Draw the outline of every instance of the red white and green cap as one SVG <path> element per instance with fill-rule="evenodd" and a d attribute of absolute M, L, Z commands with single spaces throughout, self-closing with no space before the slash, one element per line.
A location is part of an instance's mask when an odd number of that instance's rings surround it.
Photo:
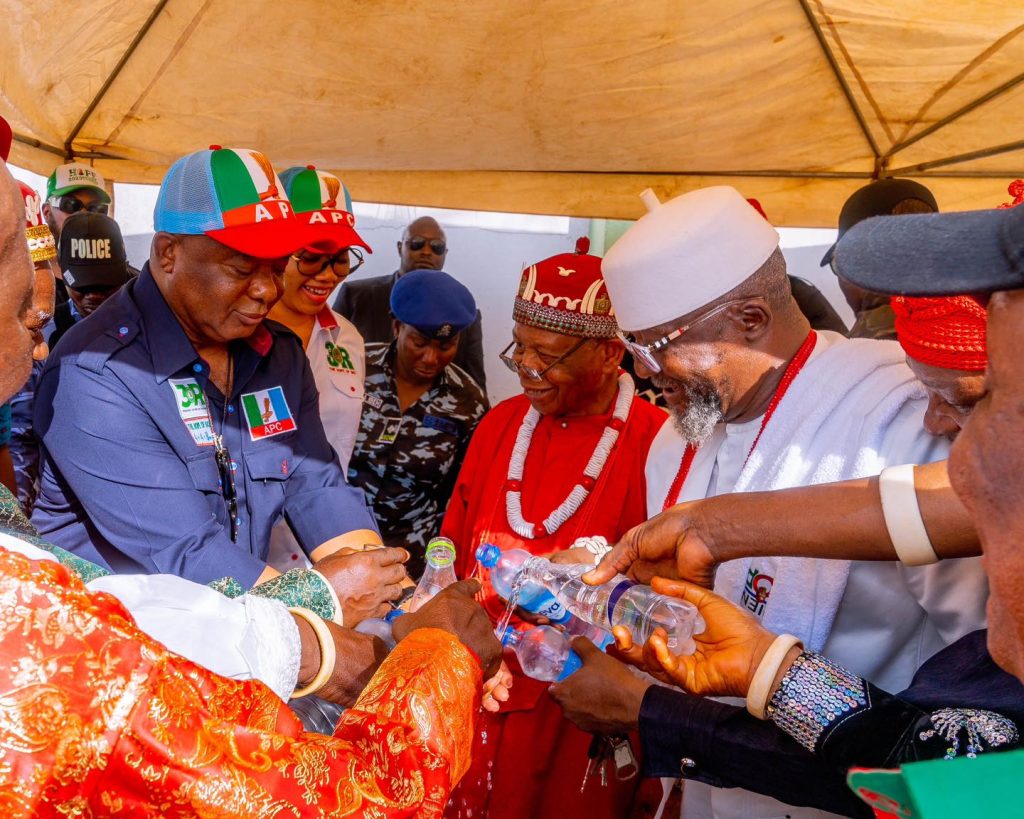
<path fill-rule="evenodd" d="M 102 176 L 92 167 L 78 163 L 67 163 L 59 166 L 52 172 L 47 181 L 47 199 L 54 196 L 61 196 L 79 189 L 90 189 L 95 191 L 102 202 L 109 204 L 111 200 L 105 188 L 105 182 Z"/>
<path fill-rule="evenodd" d="M 171 166 L 162 182 L 154 212 L 155 231 L 189 235 L 205 235 L 233 249 L 250 256 L 269 259 L 286 257 L 316 240 L 307 222 L 296 217 L 283 185 L 266 156 L 255 150 L 211 146 L 210 149 L 195 152 L 180 159 Z"/>
<path fill-rule="evenodd" d="M 351 198 L 348 190 L 338 177 L 310 165 L 292 167 L 282 172 L 281 179 L 297 216 L 306 219 L 311 226 L 317 230 L 319 237 L 314 243 L 314 249 L 335 252 L 343 248 L 359 246 L 372 253 L 372 249 L 356 232 Z"/>

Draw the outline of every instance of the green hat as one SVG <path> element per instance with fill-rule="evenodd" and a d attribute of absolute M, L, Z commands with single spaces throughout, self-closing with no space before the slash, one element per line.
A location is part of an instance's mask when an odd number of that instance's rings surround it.
<path fill-rule="evenodd" d="M 71 163 L 58 166 L 49 177 L 47 181 L 47 199 L 56 196 L 61 196 L 79 189 L 87 188 L 95 191 L 102 202 L 109 204 L 111 200 L 109 195 L 105 189 L 105 182 L 102 176 L 92 167 L 78 163 Z"/>

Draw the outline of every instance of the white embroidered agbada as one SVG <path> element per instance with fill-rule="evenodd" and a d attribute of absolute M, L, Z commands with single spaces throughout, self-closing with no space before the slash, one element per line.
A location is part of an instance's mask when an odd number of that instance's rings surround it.
<path fill-rule="evenodd" d="M 875 475 L 888 465 L 929 462 L 947 457 L 948 442 L 925 433 L 922 423 L 927 401 L 923 387 L 914 379 L 896 342 L 846 339 L 834 333 L 822 332 L 808 361 L 792 383 L 748 459 L 762 421 L 718 425 L 711 439 L 699 449 L 678 498 L 679 502 L 734 492 L 771 490 Z M 963 635 L 984 626 L 987 585 L 978 559 L 944 561 L 929 567 L 909 568 L 896 563 L 836 561 L 789 558 L 734 560 L 719 567 L 715 590 L 760 615 L 768 629 L 800 635 L 806 645 L 888 690 L 902 690 L 925 659 Z M 718 789 L 696 782 L 685 783 L 683 815 L 687 818 L 750 819 L 757 817 L 824 817 L 832 814 L 792 806 L 740 789 Z M 659 514 L 686 447 L 671 423 L 665 425 L 651 446 L 646 468 L 649 515 Z"/>

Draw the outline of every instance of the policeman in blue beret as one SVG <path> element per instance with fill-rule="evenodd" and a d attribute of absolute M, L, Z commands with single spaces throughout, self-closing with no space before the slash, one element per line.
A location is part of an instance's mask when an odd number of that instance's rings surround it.
<path fill-rule="evenodd" d="M 371 502 L 385 544 L 399 544 L 413 555 L 406 567 L 414 579 L 422 572 L 427 541 L 436 535 L 468 442 L 476 425 L 489 406 L 481 387 L 463 370 L 453 363 L 462 333 L 476 319 L 476 304 L 468 288 L 443 271 L 417 270 L 399 278 L 391 292 L 390 304 L 394 322 L 394 339 L 389 343 L 367 344 L 365 394 L 358 436 L 349 469 L 349 483 L 362 488 Z"/>

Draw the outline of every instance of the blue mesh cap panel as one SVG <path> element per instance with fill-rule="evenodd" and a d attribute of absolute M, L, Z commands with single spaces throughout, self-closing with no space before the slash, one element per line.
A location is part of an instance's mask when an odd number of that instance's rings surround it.
<path fill-rule="evenodd" d="M 198 235 L 225 227 L 223 215 L 216 196 L 210 161 L 213 151 L 208 149 L 190 154 L 176 161 L 169 169 L 161 185 L 154 211 L 154 230 L 189 235 Z"/>

